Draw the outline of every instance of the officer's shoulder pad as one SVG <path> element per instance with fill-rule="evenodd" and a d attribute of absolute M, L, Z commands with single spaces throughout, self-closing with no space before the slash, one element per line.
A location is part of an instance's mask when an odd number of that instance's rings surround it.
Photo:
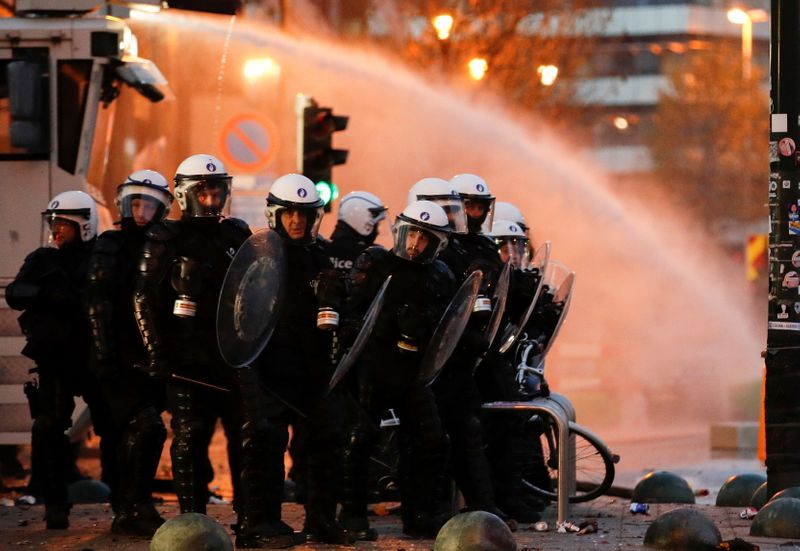
<path fill-rule="evenodd" d="M 365 249 L 364 253 L 369 255 L 375 259 L 382 258 L 389 254 L 388 250 L 382 246 L 378 245 L 372 245 Z"/>
<path fill-rule="evenodd" d="M 243 232 L 250 234 L 251 232 L 250 228 L 246 221 L 238 218 L 224 218 L 221 222 L 221 224 L 231 227 Z"/>
<path fill-rule="evenodd" d="M 354 268 L 363 270 L 369 268 L 373 263 L 386 257 L 389 253 L 385 248 L 379 245 L 372 245 L 363 251 L 357 258 L 353 266 Z"/>
<path fill-rule="evenodd" d="M 178 224 L 174 221 L 166 220 L 158 224 L 153 225 L 146 231 L 146 238 L 156 241 L 165 242 L 175 238 L 180 232 Z"/>
<path fill-rule="evenodd" d="M 25 262 L 35 262 L 48 259 L 48 257 L 56 257 L 58 249 L 51 247 L 39 247 L 30 253 L 24 258 Z"/>
<path fill-rule="evenodd" d="M 444 279 L 455 281 L 455 276 L 452 271 L 445 262 L 437 258 L 432 262 L 431 267 L 434 272 L 438 275 Z"/>
<path fill-rule="evenodd" d="M 98 254 L 115 254 L 119 251 L 122 234 L 121 230 L 108 230 L 98 236 L 92 250 L 93 253 Z"/>

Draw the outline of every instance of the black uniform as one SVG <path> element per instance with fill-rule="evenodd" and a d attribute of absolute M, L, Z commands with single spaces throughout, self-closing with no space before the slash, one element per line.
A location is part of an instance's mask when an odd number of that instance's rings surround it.
<path fill-rule="evenodd" d="M 11 308 L 24 311 L 18 320 L 27 342 L 21 353 L 34 360 L 38 374 L 38 390 L 32 402 L 32 476 L 41 483 L 46 506 L 45 517 L 49 528 L 67 528 L 69 508 L 67 492 L 68 479 L 72 464 L 72 455 L 65 431 L 72 425 L 71 417 L 74 407 L 74 396 L 81 395 L 92 410 L 96 433 L 102 436 L 105 432 L 104 419 L 98 386 L 89 369 L 90 343 L 89 327 L 83 302 L 88 261 L 93 241 L 79 242 L 60 248 L 40 248 L 28 255 L 15 279 L 6 289 L 6 300 Z"/>
<path fill-rule="evenodd" d="M 339 272 L 343 278 L 347 276 L 358 256 L 373 243 L 377 235 L 377 230 L 367 236 L 363 236 L 342 220 L 338 220 L 329 241 L 319 236 L 317 241 L 329 257 L 331 266 Z M 292 460 L 292 466 L 289 472 L 289 476 L 295 483 L 295 496 L 297 501 L 303 503 L 306 499 L 306 486 L 305 473 L 307 469 L 307 447 L 305 434 L 297 426 L 293 426 L 292 438 L 289 449 Z M 332 335 L 331 356 L 332 363 L 338 363 L 341 355 L 338 332 L 334 331 Z"/>
<path fill-rule="evenodd" d="M 205 513 L 208 496 L 205 474 L 208 441 L 217 419 L 221 418 L 228 443 L 228 454 L 234 492 L 234 508 L 239 494 L 241 405 L 233 370 L 224 362 L 217 347 L 216 316 L 220 290 L 228 267 L 237 249 L 251 233 L 247 225 L 239 219 L 195 218 L 185 216 L 179 221 L 166 221 L 149 229 L 138 273 L 134 310 L 147 353 L 149 369 L 152 375 L 167 380 L 167 403 L 172 416 L 173 439 L 171 449 L 173 475 L 181 511 Z M 173 313 L 173 305 L 178 296 L 189 297 L 196 305 L 196 316 L 180 317 Z M 226 392 L 178 379 L 174 376 L 189 378 L 231 390 Z"/>
<path fill-rule="evenodd" d="M 373 244 L 377 234 L 376 229 L 372 234 L 366 236 L 362 235 L 345 222 L 339 219 L 329 240 L 326 244 L 326 249 L 330 258 L 334 268 L 342 271 L 346 273 L 350 271 L 359 255 L 366 249 Z"/>
<path fill-rule="evenodd" d="M 488 316 L 473 314 L 460 342 L 434 386 L 444 426 L 450 438 L 452 449 L 451 473 L 465 500 L 467 507 L 474 510 L 485 510 L 506 517 L 496 506 L 490 465 L 484 451 L 484 441 L 480 419 L 480 408 L 487 388 L 478 389 L 474 375 L 477 362 L 486 351 L 488 344 L 485 340 L 484 331 Z M 497 277 L 503 266 L 494 243 L 481 234 L 470 233 L 452 236 L 450 244 L 439 256 L 453 271 L 461 283 L 474 269 L 480 269 L 483 273 L 481 292 L 488 295 L 490 285 Z"/>
<path fill-rule="evenodd" d="M 146 365 L 147 358 L 133 311 L 133 300 L 136 271 L 145 241 L 145 228 L 137 227 L 132 219 L 123 219 L 121 230 L 108 231 L 99 236 L 90 260 L 87 290 L 88 309 L 94 345 L 94 372 L 99 380 L 110 414 L 111 431 L 104 440 L 111 440 L 116 449 L 103 448 L 104 455 L 110 450 L 112 460 L 105 463 L 111 472 L 108 478 L 112 491 L 112 505 L 116 515 L 111 531 L 134 532 L 151 535 L 163 521 L 152 505 L 151 490 L 166 434 L 160 415 L 163 405 L 163 385 L 148 377 L 137 365 Z"/>
<path fill-rule="evenodd" d="M 393 275 L 384 299 L 384 304 L 372 334 L 355 368 L 353 384 L 360 409 L 350 422 L 344 461 L 345 468 L 342 516 L 344 526 L 366 540 L 376 536 L 370 532 L 366 515 L 367 499 L 367 477 L 369 456 L 377 435 L 381 412 L 391 407 L 401 416 L 400 430 L 405 434 L 412 451 L 400 457 L 414 462 L 407 469 L 406 488 L 402 489 L 404 532 L 413 536 L 434 537 L 445 518 L 436 496 L 443 483 L 447 446 L 432 391 L 420 380 L 419 363 L 425 347 L 453 292 L 453 275 L 441 261 L 422 265 L 402 259 L 379 247 L 370 247 L 357 259 L 350 276 L 352 286 L 348 315 L 355 319 L 360 318 L 387 277 Z M 405 351 L 398 347 L 398 342 L 404 343 Z"/>
<path fill-rule="evenodd" d="M 337 497 L 336 492 L 342 440 L 340 408 L 336 393 L 328 395 L 327 384 L 332 374 L 330 359 L 331 334 L 316 327 L 317 313 L 321 305 L 317 297 L 334 298 L 323 305 L 334 307 L 343 294 L 332 288 L 321 290 L 328 282 L 334 287 L 337 277 L 320 243 L 316 241 L 310 245 L 287 243 L 286 248 L 287 285 L 283 308 L 268 344 L 251 369 L 240 370 L 245 420 L 243 434 L 242 513 L 240 517 L 237 547 L 272 547 L 296 543 L 290 527 L 281 521 L 281 505 L 284 477 L 284 455 L 287 445 L 289 424 L 305 437 L 305 460 L 303 478 L 307 483 L 306 516 L 304 530 L 309 538 L 331 543 L 348 543 L 349 539 L 335 522 Z M 331 278 L 324 284 L 320 278 L 326 274 Z"/>
<path fill-rule="evenodd" d="M 539 517 L 538 512 L 546 505 L 537 499 L 526 499 L 521 480 L 526 471 L 529 480 L 536 480 L 540 488 L 549 484 L 549 475 L 544 467 L 539 434 L 534 432 L 535 427 L 525 422 L 531 416 L 521 412 L 486 412 L 482 418 L 486 437 L 486 453 L 492 467 L 494 486 L 499 506 L 508 514 L 522 522 L 535 522 Z M 530 397 L 522 394 L 516 380 L 515 347 L 502 356 L 498 351 L 499 345 L 495 343 L 482 362 L 476 376 L 484 401 L 509 401 L 524 400 Z M 517 322 L 531 303 L 540 276 L 539 272 L 512 270 L 505 320 L 511 322 Z M 532 336 L 537 317 L 534 312 L 524 332 Z"/>

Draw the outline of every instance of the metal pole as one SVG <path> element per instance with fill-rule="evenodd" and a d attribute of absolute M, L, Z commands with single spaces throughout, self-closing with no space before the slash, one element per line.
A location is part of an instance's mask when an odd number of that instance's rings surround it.
<path fill-rule="evenodd" d="M 770 221 L 769 250 L 769 295 L 765 393 L 766 464 L 769 496 L 787 487 L 800 485 L 800 406 L 795 392 L 800 386 L 800 296 L 797 280 L 800 273 L 800 218 L 794 211 L 800 212 L 800 157 L 797 152 L 797 145 L 800 141 L 800 42 L 796 29 L 800 28 L 800 4 L 795 0 L 771 0 L 771 119 L 769 153 L 770 172 L 769 193 Z"/>

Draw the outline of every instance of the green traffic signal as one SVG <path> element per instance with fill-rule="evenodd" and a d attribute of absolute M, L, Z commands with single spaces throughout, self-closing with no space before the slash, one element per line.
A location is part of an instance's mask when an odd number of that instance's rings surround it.
<path fill-rule="evenodd" d="M 338 187 L 334 183 L 330 183 L 325 181 L 318 181 L 315 185 L 317 191 L 324 204 L 324 208 L 325 212 L 330 212 L 331 207 L 331 203 L 339 197 Z"/>

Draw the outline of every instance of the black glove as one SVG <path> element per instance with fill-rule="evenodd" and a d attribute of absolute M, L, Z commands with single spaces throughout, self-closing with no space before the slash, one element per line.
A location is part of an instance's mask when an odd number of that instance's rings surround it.
<path fill-rule="evenodd" d="M 344 301 L 346 295 L 346 291 L 344 278 L 340 272 L 334 269 L 326 269 L 319 272 L 316 277 L 314 284 L 314 289 L 317 300 L 320 307 L 324 307 L 331 308 L 338 311 L 341 307 Z"/>
<path fill-rule="evenodd" d="M 180 295 L 194 296 L 201 292 L 206 288 L 208 280 L 211 274 L 212 265 L 183 256 L 178 258 L 173 267 L 171 279 L 171 283 L 176 292 Z"/>

